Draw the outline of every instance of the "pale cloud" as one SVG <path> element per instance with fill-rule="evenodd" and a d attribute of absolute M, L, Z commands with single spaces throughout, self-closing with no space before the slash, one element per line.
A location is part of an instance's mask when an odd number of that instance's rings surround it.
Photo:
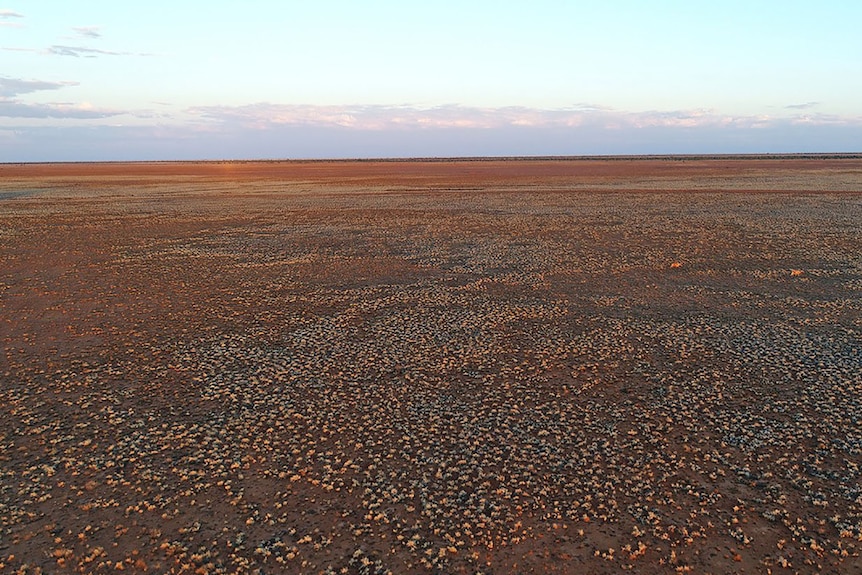
<path fill-rule="evenodd" d="M 854 119 L 843 116 L 832 114 L 815 113 L 817 114 L 804 114 L 791 118 L 791 122 L 795 125 L 835 126 L 841 126 L 847 124 Z M 855 124 L 862 124 L 862 117 L 855 117 Z"/>
<path fill-rule="evenodd" d="M 862 120 L 855 125 L 795 125 L 785 121 L 763 129 L 751 129 L 732 125 L 705 127 L 695 130 L 663 126 L 611 130 L 602 125 L 585 125 L 574 129 L 563 126 L 539 127 L 508 126 L 490 129 L 454 128 L 434 129 L 368 130 L 338 126 L 279 124 L 265 130 L 230 123 L 200 122 L 193 124 L 150 123 L 135 125 L 121 125 L 110 118 L 106 120 L 65 120 L 61 122 L 36 119 L 3 122 L 4 129 L 13 131 L 14 138 L 0 139 L 0 156 L 6 161 L 59 161 L 302 158 L 350 158 L 532 156 L 756 153 L 833 153 L 857 150 L 862 132 Z"/>
<path fill-rule="evenodd" d="M 125 112 L 94 107 L 88 103 L 70 103 L 66 102 L 50 103 L 28 103 L 16 97 L 41 91 L 54 90 L 79 85 L 75 82 L 56 82 L 4 77 L 0 77 L 0 117 L 11 118 L 68 119 L 99 119 L 119 115 Z"/>
<path fill-rule="evenodd" d="M 74 82 L 53 82 L 34 80 L 27 80 L 15 78 L 0 77 L 0 98 L 7 98 L 39 91 L 60 89 L 64 87 L 78 85 Z"/>
<path fill-rule="evenodd" d="M 661 128 L 684 129 L 724 128 L 729 129 L 760 129 L 792 123 L 841 124 L 859 125 L 860 118 L 816 115 L 807 114 L 789 118 L 764 115 L 727 115 L 708 109 L 632 112 L 616 110 L 600 106 L 582 105 L 564 109 L 545 109 L 522 107 L 485 108 L 450 105 L 425 108 L 411 106 L 355 105 L 295 105 L 258 103 L 240 106 L 205 106 L 190 108 L 186 112 L 205 121 L 262 130 L 286 125 L 332 127 L 362 130 L 423 129 L 495 129 L 511 127 L 536 128 L 602 128 L 612 130 Z"/>
<path fill-rule="evenodd" d="M 18 22 L 12 21 L 12 19 L 18 19 L 23 18 L 23 15 L 8 9 L 0 9 L 0 27 L 23 28 L 22 24 Z"/>
<path fill-rule="evenodd" d="M 0 96 L 0 127 L 14 131 L 17 139 L 0 140 L 0 156 L 10 161 L 157 159 L 351 158 L 406 157 L 617 155 L 650 154 L 842 152 L 856 150 L 862 134 L 862 118 L 804 113 L 799 114 L 732 116 L 709 109 L 631 112 L 586 105 L 554 110 L 520 107 L 485 108 L 452 105 L 435 107 L 362 105 L 325 106 L 261 103 L 242 106 L 206 106 L 165 113 L 148 110 L 115 110 L 74 103 L 31 104 Z M 6 83 L 7 93 L 60 88 L 58 84 L 23 81 Z"/>
<path fill-rule="evenodd" d="M 0 117 L 17 118 L 30 118 L 77 119 L 99 119 L 120 115 L 126 112 L 105 109 L 95 108 L 87 104 L 57 103 L 50 104 L 28 103 L 15 100 L 0 100 Z"/>
<path fill-rule="evenodd" d="M 808 102 L 803 103 L 793 104 L 785 106 L 786 109 L 804 110 L 813 108 L 819 105 L 821 103 L 814 101 Z"/>
<path fill-rule="evenodd" d="M 86 57 L 91 58 L 103 55 L 118 56 L 131 54 L 124 52 L 117 52 L 77 46 L 54 45 L 47 48 L 47 53 L 53 55 L 79 57 Z"/>
<path fill-rule="evenodd" d="M 81 46 L 59 45 L 53 45 L 45 49 L 41 49 L 21 47 L 4 46 L 0 49 L 7 51 L 22 52 L 28 52 L 42 55 L 57 56 L 95 58 L 101 56 L 136 56 L 145 57 L 154 56 L 154 54 L 148 53 L 140 53 L 124 52 L 105 50 Z"/>
<path fill-rule="evenodd" d="M 45 49 L 5 46 L 1 48 L 6 51 L 25 52 L 51 56 L 64 56 L 94 58 L 100 56 L 125 56 L 133 54 L 125 52 L 118 52 L 78 46 L 58 45 L 53 45 Z"/>
<path fill-rule="evenodd" d="M 407 106 L 361 105 L 291 105 L 263 103 L 240 106 L 202 106 L 189 109 L 189 113 L 211 121 L 237 124 L 261 129 L 279 125 L 312 125 L 374 130 L 409 128 L 461 128 L 484 129 L 512 126 L 582 125 L 585 116 L 598 113 L 590 109 L 546 110 L 518 107 L 486 108 L 449 105 L 426 108 Z"/>
<path fill-rule="evenodd" d="M 5 51 L 22 52 L 39 53 L 41 51 L 33 48 L 11 47 L 5 46 L 0 49 Z"/>
<path fill-rule="evenodd" d="M 96 39 L 101 37 L 100 27 L 96 26 L 80 26 L 71 28 L 76 32 L 76 34 L 83 37 L 92 39 Z"/>
<path fill-rule="evenodd" d="M 45 49 L 5 46 L 0 49 L 7 51 L 23 52 L 27 52 L 51 56 L 64 56 L 94 58 L 100 56 L 130 56 L 149 57 L 157 55 L 152 53 L 141 53 L 123 52 L 104 50 L 79 46 L 57 45 L 53 45 Z"/>

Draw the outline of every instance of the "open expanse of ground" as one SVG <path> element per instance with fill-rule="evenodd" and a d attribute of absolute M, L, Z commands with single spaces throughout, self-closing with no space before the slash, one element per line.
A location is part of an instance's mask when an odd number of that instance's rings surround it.
<path fill-rule="evenodd" d="M 862 158 L 716 158 L 625 159 L 0 165 L 0 573 L 497 573 L 862 573 Z"/>

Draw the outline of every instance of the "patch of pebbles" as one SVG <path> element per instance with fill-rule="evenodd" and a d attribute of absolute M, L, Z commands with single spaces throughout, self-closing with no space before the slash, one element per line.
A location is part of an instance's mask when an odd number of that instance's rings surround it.
<path fill-rule="evenodd" d="M 230 573 L 761 572 L 855 572 L 862 547 L 862 357 L 860 307 L 862 205 L 857 196 L 797 195 L 522 193 L 369 194 L 220 202 L 199 213 L 192 198 L 150 220 L 145 213 L 98 203 L 61 216 L 28 203 L 0 221 L 9 244 L 2 248 L 4 364 L 0 370 L 0 571 L 14 573 L 87 572 Z M 98 237 L 92 237 L 94 212 L 103 213 Z"/>

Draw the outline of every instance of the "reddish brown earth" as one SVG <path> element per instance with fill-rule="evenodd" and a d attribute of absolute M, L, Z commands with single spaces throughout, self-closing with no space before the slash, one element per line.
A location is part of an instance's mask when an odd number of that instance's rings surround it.
<path fill-rule="evenodd" d="M 618 573 L 862 573 L 862 157 L 741 159 L 721 158 L 0 165 L 0 573 Z"/>

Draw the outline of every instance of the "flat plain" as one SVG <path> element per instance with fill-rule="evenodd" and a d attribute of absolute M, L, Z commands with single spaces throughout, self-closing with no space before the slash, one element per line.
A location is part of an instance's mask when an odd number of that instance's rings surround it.
<path fill-rule="evenodd" d="M 862 573 L 862 156 L 792 158 L 664 158 L 0 165 L 0 573 L 620 573 Z"/>

